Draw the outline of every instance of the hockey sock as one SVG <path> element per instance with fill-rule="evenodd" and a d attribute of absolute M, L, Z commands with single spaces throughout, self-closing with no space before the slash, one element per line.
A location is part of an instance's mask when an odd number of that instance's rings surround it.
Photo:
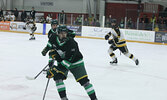
<path fill-rule="evenodd" d="M 136 59 L 133 54 L 129 53 L 126 53 L 125 56 L 126 56 L 133 60 L 134 61 L 136 61 Z"/>
<path fill-rule="evenodd" d="M 95 91 L 92 85 L 93 84 L 91 84 L 88 82 L 83 85 L 85 89 L 87 92 L 87 93 L 91 99 L 92 100 L 96 100 L 97 99 L 96 96 Z"/>
<path fill-rule="evenodd" d="M 116 58 L 114 53 L 111 53 L 110 56 L 113 60 L 113 62 Z"/>
<path fill-rule="evenodd" d="M 59 79 L 61 80 L 56 80 L 56 85 L 58 92 L 60 96 L 61 99 L 62 97 L 62 100 L 67 100 L 68 100 L 66 96 L 66 90 L 65 85 L 63 81 L 64 80 Z M 67 99 L 65 99 L 65 98 L 66 98 Z"/>

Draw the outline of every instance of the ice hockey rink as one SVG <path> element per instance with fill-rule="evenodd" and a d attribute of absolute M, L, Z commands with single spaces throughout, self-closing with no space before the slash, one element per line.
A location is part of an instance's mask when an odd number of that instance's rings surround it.
<path fill-rule="evenodd" d="M 116 55 L 118 58 L 118 66 L 113 66 L 109 64 L 111 59 L 108 54 L 109 44 L 104 40 L 91 39 L 81 38 L 75 38 L 79 45 L 80 50 L 84 57 L 85 66 L 90 80 L 93 85 L 97 95 L 98 100 L 167 100 L 167 45 L 157 45 L 151 44 L 137 43 L 127 42 L 130 53 L 134 54 L 135 57 L 139 59 L 141 65 L 136 66 L 134 62 L 122 54 L 117 50 Z M 42 100 L 43 93 L 46 85 L 47 79 L 45 74 L 41 74 L 36 80 L 27 80 L 24 76 L 29 76 L 33 77 L 40 72 L 41 69 L 47 65 L 48 61 L 48 56 L 42 56 L 41 53 L 42 49 L 46 46 L 48 40 L 46 35 L 35 35 L 36 40 L 29 40 L 29 34 L 25 34 L 4 32 L 0 32 L 0 100 Z M 69 73 L 68 78 L 65 82 L 67 93 L 69 100 L 89 100 L 89 99 L 84 88 L 80 86 L 80 84 L 75 81 L 71 73 Z M 51 78 L 45 99 L 46 100 L 60 100 L 57 91 L 54 81 Z"/>

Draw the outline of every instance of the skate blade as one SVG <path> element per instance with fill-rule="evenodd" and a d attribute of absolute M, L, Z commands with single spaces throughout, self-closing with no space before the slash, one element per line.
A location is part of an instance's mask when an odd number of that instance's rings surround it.
<path fill-rule="evenodd" d="M 111 63 L 110 61 L 110 65 L 117 66 L 117 63 Z"/>

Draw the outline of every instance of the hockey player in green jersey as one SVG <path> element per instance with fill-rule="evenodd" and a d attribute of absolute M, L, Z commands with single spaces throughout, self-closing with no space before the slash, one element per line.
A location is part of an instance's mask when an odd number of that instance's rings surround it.
<path fill-rule="evenodd" d="M 108 43 L 112 45 L 110 47 L 108 51 L 108 52 L 110 56 L 110 57 L 114 60 L 109 63 L 113 64 L 117 64 L 117 62 L 118 62 L 116 57 L 114 53 L 112 52 L 115 51 L 117 49 L 118 49 L 126 56 L 133 60 L 137 66 L 139 64 L 139 60 L 136 58 L 135 58 L 133 54 L 129 53 L 126 43 L 126 41 L 122 32 L 120 30 L 118 25 L 117 27 L 116 20 L 117 19 L 113 19 L 111 23 L 111 27 L 112 27 L 111 31 L 106 35 L 105 36 L 105 40 L 108 40 Z M 112 37 L 110 40 L 110 36 Z"/>
<path fill-rule="evenodd" d="M 58 34 L 57 32 L 58 28 L 68 28 L 64 25 L 59 25 L 57 20 L 55 19 L 54 18 L 51 22 L 51 28 L 48 33 L 48 38 L 49 38 L 54 35 L 55 37 L 59 35 Z M 52 52 L 52 48 L 48 48 L 47 46 L 43 49 L 42 54 L 44 57 L 49 50 L 49 53 Z M 74 32 L 71 30 L 67 29 L 68 31 L 68 36 L 74 38 L 75 36 L 75 32 Z M 55 61 L 54 58 L 53 60 L 51 56 L 49 56 L 49 66 L 52 66 Z"/>
<path fill-rule="evenodd" d="M 51 22 L 51 28 L 48 33 L 48 38 L 52 35 L 57 35 L 57 33 L 58 21 L 55 19 L 54 18 Z"/>
<path fill-rule="evenodd" d="M 68 100 L 67 96 L 66 95 L 66 89 L 65 85 L 63 81 L 64 80 L 67 78 L 68 71 L 70 71 L 74 76 L 77 82 L 79 82 L 85 89 L 91 100 L 97 100 L 97 98 L 94 90 L 92 85 L 89 81 L 87 73 L 85 69 L 83 58 L 83 57 L 80 51 L 79 52 L 78 43 L 72 38 L 67 36 L 68 32 L 67 28 L 59 28 L 58 31 L 58 36 L 52 36 L 50 37 L 47 45 L 49 48 L 53 48 L 51 53 L 50 54 L 50 55 L 52 58 L 57 60 L 58 64 L 57 66 L 52 66 L 47 72 L 47 78 L 53 78 L 56 83 L 57 89 L 61 100 Z"/>
<path fill-rule="evenodd" d="M 51 28 L 48 33 L 48 38 L 52 35 L 57 35 L 57 30 L 59 26 L 60 26 L 61 29 L 63 27 L 68 28 L 64 25 L 59 25 L 57 20 L 55 19 L 54 18 L 51 22 Z M 68 29 L 68 36 L 72 37 L 73 39 L 75 36 L 75 32 L 73 32 L 73 31 Z"/>

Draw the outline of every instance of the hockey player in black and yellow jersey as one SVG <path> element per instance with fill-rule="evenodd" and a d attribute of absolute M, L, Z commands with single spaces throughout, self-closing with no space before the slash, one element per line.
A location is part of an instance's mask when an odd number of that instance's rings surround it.
<path fill-rule="evenodd" d="M 118 61 L 117 58 L 113 52 L 114 51 L 117 49 L 118 49 L 126 56 L 133 60 L 137 66 L 139 64 L 139 60 L 136 58 L 135 58 L 133 54 L 129 53 L 126 43 L 126 41 L 124 37 L 122 32 L 120 30 L 118 25 L 117 27 L 116 21 L 114 18 L 111 22 L 112 29 L 111 30 L 106 36 L 105 34 L 105 39 L 109 41 L 107 42 L 112 45 L 110 46 L 108 52 L 110 56 L 110 57 L 114 60 L 109 63 L 113 64 L 117 64 Z M 111 36 L 111 40 L 110 38 Z"/>
<path fill-rule="evenodd" d="M 32 22 L 28 20 L 26 23 L 25 27 L 23 27 L 24 30 L 28 30 L 30 34 L 30 36 L 29 40 L 35 40 L 34 32 L 38 29 L 37 28 L 35 22 Z"/>
<path fill-rule="evenodd" d="M 53 35 L 50 37 L 47 45 L 47 48 L 52 48 L 52 52 L 50 52 L 50 56 L 53 57 L 51 58 L 57 60 L 58 64 L 59 65 L 55 66 L 53 64 L 52 68 L 51 66 L 47 73 L 47 78 L 53 78 L 56 83 L 57 89 L 61 100 L 68 100 L 66 94 L 66 89 L 65 85 L 63 81 L 64 80 L 67 78 L 68 71 L 70 71 L 74 76 L 77 82 L 79 82 L 85 89 L 91 100 L 97 100 L 95 92 L 92 85 L 89 81 L 87 73 L 85 69 L 83 58 L 83 57 L 80 51 L 79 52 L 78 44 L 74 39 L 68 36 L 68 29 L 64 27 L 59 27 L 58 30 L 58 34 L 57 36 Z"/>

